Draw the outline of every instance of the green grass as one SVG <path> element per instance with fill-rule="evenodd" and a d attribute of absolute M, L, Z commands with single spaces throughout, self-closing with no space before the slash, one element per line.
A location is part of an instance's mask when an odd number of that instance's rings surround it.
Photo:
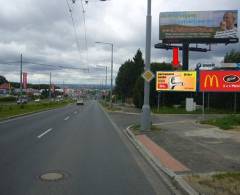
<path fill-rule="evenodd" d="M 239 195 L 240 193 L 240 172 L 229 172 L 227 173 L 222 173 L 211 175 L 198 175 L 186 176 L 185 178 L 196 190 L 202 194 L 208 194 L 227 195 Z"/>
<path fill-rule="evenodd" d="M 135 124 L 130 127 L 130 128 L 132 132 L 136 135 L 143 133 L 140 129 L 140 125 L 139 124 Z M 158 132 L 161 130 L 160 127 L 159 127 L 155 125 L 151 125 L 151 131 Z"/>
<path fill-rule="evenodd" d="M 6 105 L 0 104 L 0 120 L 13 116 L 18 115 L 24 114 L 41 111 L 62 107 L 72 102 L 68 101 L 67 99 L 66 101 L 56 102 L 40 102 L 36 103 L 36 102 L 20 105 L 14 104 L 10 105 Z"/>
<path fill-rule="evenodd" d="M 201 122 L 202 124 L 206 124 L 213 125 L 225 130 L 234 129 L 236 126 L 240 126 L 240 115 L 230 115 L 220 118 L 213 119 L 202 121 Z"/>
<path fill-rule="evenodd" d="M 211 176 L 215 179 L 222 180 L 226 179 L 230 179 L 235 180 L 240 182 L 240 172 L 227 172 L 229 173 L 224 173 L 218 174 Z"/>

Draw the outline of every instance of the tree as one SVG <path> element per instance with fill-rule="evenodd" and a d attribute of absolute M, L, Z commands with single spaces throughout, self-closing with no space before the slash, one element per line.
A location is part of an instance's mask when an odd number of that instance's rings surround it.
<path fill-rule="evenodd" d="M 5 77 L 0 75 L 0 84 L 7 83 L 8 83 L 8 82 Z"/>
<path fill-rule="evenodd" d="M 144 62 L 142 57 L 142 53 L 139 48 L 138 50 L 133 59 L 134 60 L 128 60 L 123 64 L 121 66 L 118 73 L 116 80 L 116 86 L 115 90 L 117 94 L 118 95 L 122 97 L 124 98 L 122 99 L 133 97 L 134 85 L 135 87 L 136 82 L 141 74 L 142 74 L 144 66 Z"/>
<path fill-rule="evenodd" d="M 230 53 L 226 53 L 225 57 L 224 58 L 224 62 L 227 63 L 240 63 L 240 51 L 231 50 L 231 52 Z"/>
<path fill-rule="evenodd" d="M 134 105 L 138 108 L 141 108 L 143 105 L 144 88 L 144 79 L 140 76 L 136 82 L 135 85 L 133 93 L 133 101 Z"/>

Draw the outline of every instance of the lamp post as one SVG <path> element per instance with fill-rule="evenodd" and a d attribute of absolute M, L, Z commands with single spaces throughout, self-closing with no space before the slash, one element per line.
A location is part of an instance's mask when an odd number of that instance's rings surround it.
<path fill-rule="evenodd" d="M 112 97 L 113 83 L 113 43 L 99 42 L 94 42 L 97 44 L 101 44 L 110 45 L 111 47 L 111 80 L 110 95 L 110 108 L 112 108 Z"/>
<path fill-rule="evenodd" d="M 142 108 L 141 121 L 141 130 L 143 131 L 150 130 L 151 126 L 151 118 L 149 102 L 150 88 L 150 83 L 146 81 L 144 83 L 144 104 Z M 147 5 L 146 27 L 146 40 L 145 59 L 145 71 L 146 71 L 150 70 L 151 54 L 151 29 L 152 25 L 151 6 L 151 0 L 148 0 Z"/>

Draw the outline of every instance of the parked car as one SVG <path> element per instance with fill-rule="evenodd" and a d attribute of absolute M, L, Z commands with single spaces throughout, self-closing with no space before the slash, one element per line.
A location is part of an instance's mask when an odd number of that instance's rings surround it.
<path fill-rule="evenodd" d="M 18 99 L 17 102 L 17 104 L 27 104 L 28 100 L 27 98 L 21 98 L 23 99 Z"/>
<path fill-rule="evenodd" d="M 40 99 L 36 99 L 33 101 L 37 102 L 40 102 Z"/>
<path fill-rule="evenodd" d="M 78 99 L 76 104 L 79 105 L 84 105 L 84 103 L 83 99 Z"/>

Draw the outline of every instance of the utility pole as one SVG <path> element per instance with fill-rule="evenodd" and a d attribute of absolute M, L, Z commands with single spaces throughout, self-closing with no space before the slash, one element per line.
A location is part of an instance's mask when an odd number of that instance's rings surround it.
<path fill-rule="evenodd" d="M 112 108 L 112 98 L 113 84 L 113 44 L 111 44 L 111 84 L 110 99 L 110 108 Z"/>
<path fill-rule="evenodd" d="M 63 98 L 64 100 L 65 92 L 65 84 L 63 79 Z"/>
<path fill-rule="evenodd" d="M 20 66 L 20 103 L 22 103 L 22 96 L 23 92 L 22 81 L 22 55 L 21 53 Z"/>
<path fill-rule="evenodd" d="M 107 94 L 106 96 L 107 92 L 107 65 L 106 68 L 106 74 L 105 87 L 105 104 L 107 101 Z"/>
<path fill-rule="evenodd" d="M 110 97 L 110 108 L 112 108 L 112 98 L 113 84 L 113 43 L 99 42 L 94 42 L 98 44 L 104 44 L 112 46 L 111 47 L 111 82 Z"/>
<path fill-rule="evenodd" d="M 150 89 L 150 83 L 146 81 L 144 81 L 144 104 L 142 108 L 141 121 L 141 130 L 143 131 L 150 130 L 151 126 L 151 118 L 149 101 Z M 147 8 L 146 27 L 146 40 L 145 59 L 145 71 L 146 71 L 150 70 L 151 54 L 151 29 L 152 25 L 151 6 L 151 0 L 148 0 Z"/>
<path fill-rule="evenodd" d="M 51 99 L 51 73 L 50 71 L 50 75 L 49 86 L 49 102 Z"/>

